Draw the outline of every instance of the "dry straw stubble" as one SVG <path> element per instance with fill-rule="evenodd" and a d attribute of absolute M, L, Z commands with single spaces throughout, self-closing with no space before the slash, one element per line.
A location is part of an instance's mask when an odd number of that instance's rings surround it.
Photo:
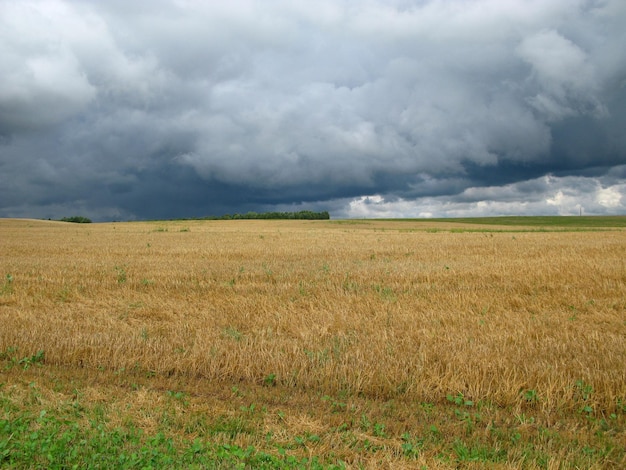
<path fill-rule="evenodd" d="M 592 232 L 430 232 L 408 223 L 373 222 L 343 225 L 330 222 L 242 221 L 127 223 L 80 225 L 49 222 L 4 220 L 0 224 L 1 275 L 5 283 L 0 300 L 0 350 L 17 347 L 23 356 L 44 349 L 47 363 L 88 369 L 141 370 L 158 377 L 178 376 L 230 383 L 272 383 L 327 394 L 345 393 L 374 398 L 402 397 L 422 402 L 443 400 L 450 394 L 512 407 L 520 406 L 520 394 L 532 390 L 546 412 L 580 407 L 582 386 L 594 389 L 584 400 L 598 410 L 614 411 L 617 401 L 626 397 L 626 234 L 622 231 Z"/>

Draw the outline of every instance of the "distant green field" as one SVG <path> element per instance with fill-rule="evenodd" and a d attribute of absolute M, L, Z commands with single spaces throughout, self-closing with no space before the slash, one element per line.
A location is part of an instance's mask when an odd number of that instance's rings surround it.
<path fill-rule="evenodd" d="M 524 226 L 543 227 L 565 227 L 569 228 L 578 227 L 584 228 L 605 227 L 626 227 L 626 215 L 618 216 L 513 216 L 491 217 L 461 218 L 438 218 L 416 219 L 393 219 L 398 221 L 425 222 L 437 222 L 460 223 L 483 225 Z"/>

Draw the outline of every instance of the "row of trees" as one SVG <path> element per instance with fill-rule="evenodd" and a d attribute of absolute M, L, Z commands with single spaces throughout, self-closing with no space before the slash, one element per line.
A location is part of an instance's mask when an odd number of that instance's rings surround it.
<path fill-rule="evenodd" d="M 194 220 L 226 220 L 249 219 L 281 219 L 304 220 L 326 220 L 330 219 L 329 212 L 325 211 L 321 212 L 305 211 L 301 211 L 297 212 L 263 212 L 265 213 L 249 212 L 242 214 L 236 213 L 232 215 L 228 214 L 221 216 L 210 216 L 193 219 Z M 83 223 L 89 223 L 93 222 L 89 218 L 81 216 L 74 216 L 72 217 L 65 217 L 59 220 L 64 222 Z"/>
<path fill-rule="evenodd" d="M 248 212 L 244 214 L 228 214 L 221 216 L 211 216 L 200 218 L 204 220 L 225 220 L 248 219 L 281 219 L 304 220 L 327 220 L 331 218 L 327 211 L 318 212 L 308 211 L 300 211 L 298 212 L 266 212 L 262 213 L 252 212 Z"/>
<path fill-rule="evenodd" d="M 82 223 L 92 223 L 92 220 L 86 217 L 80 216 L 73 216 L 71 217 L 65 217 L 59 220 L 63 222 Z"/>

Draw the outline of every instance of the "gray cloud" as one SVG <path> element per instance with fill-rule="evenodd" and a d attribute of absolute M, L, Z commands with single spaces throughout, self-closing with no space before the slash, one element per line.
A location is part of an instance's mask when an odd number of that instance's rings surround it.
<path fill-rule="evenodd" d="M 626 161 L 626 31 L 626 4 L 620 0 L 390 1 L 251 2 L 137 1 L 78 2 L 42 0 L 0 3 L 0 216 L 62 217 L 79 211 L 96 219 L 182 217 L 241 211 L 315 207 L 338 216 L 376 216 L 390 211 L 397 216 L 420 214 L 461 215 L 507 213 L 550 213 L 570 210 L 569 199 L 596 213 L 624 213 L 624 165 Z"/>

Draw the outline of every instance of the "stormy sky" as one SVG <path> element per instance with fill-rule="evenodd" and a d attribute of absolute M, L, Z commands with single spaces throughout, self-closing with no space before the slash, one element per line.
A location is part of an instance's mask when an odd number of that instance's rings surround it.
<path fill-rule="evenodd" d="M 0 217 L 57 218 L 82 214 L 97 221 L 194 217 L 252 211 L 328 210 L 332 217 L 443 217 L 498 215 L 585 214 L 626 214 L 626 2 L 622 0 L 205 0 L 110 0 L 104 1 L 0 0 Z"/>

